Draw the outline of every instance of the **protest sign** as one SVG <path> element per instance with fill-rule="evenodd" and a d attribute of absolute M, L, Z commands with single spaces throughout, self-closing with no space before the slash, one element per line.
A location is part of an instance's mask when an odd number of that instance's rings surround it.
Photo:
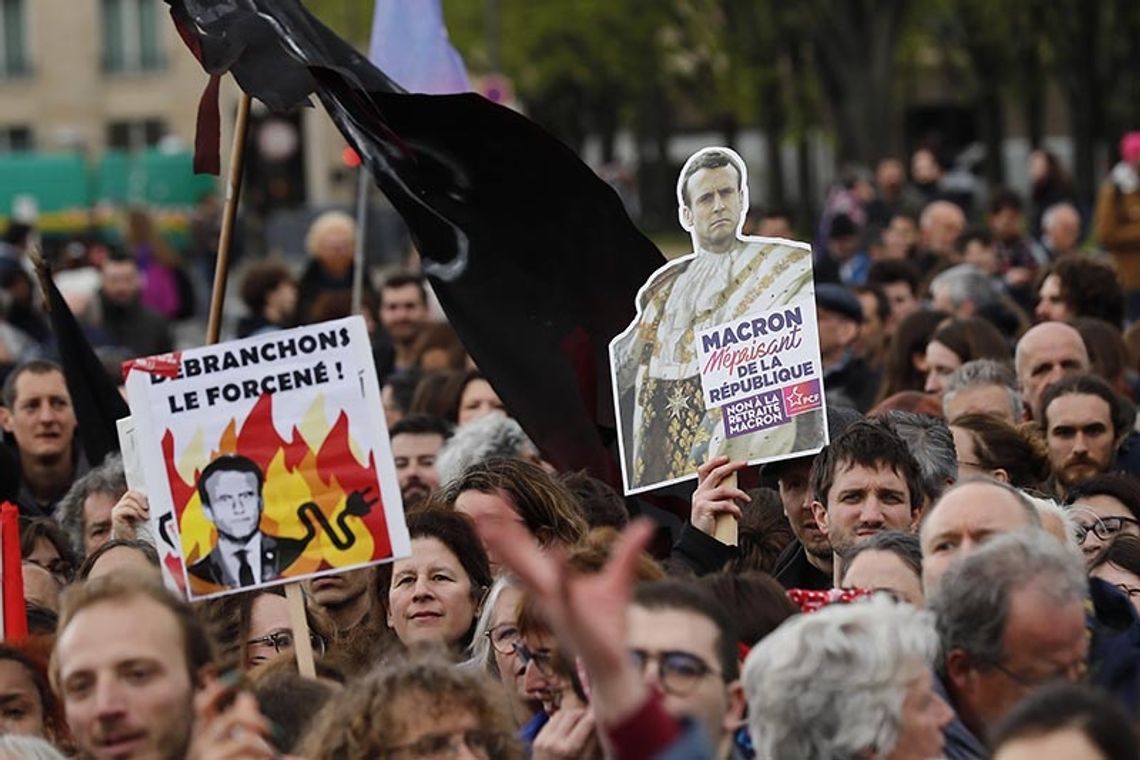
<path fill-rule="evenodd" d="M 161 573 L 167 586 L 185 593 L 185 576 L 182 557 L 177 539 L 173 513 L 169 508 L 160 514 L 155 505 L 151 502 L 147 524 L 136 526 L 136 537 L 153 545 L 159 556 Z M 138 448 L 134 422 L 130 415 L 116 421 L 117 430 L 127 487 L 145 494 L 149 493 L 141 454 Z"/>
<path fill-rule="evenodd" d="M 810 245 L 779 238 L 744 237 L 741 232 L 748 203 L 747 170 L 740 156 L 727 148 L 706 148 L 689 157 L 677 183 L 678 214 L 683 228 L 691 233 L 694 253 L 671 261 L 653 273 L 637 295 L 637 317 L 609 346 L 625 493 L 633 494 L 696 477 L 698 467 L 718 454 L 754 464 L 818 452 L 827 442 L 827 436 Z"/>
<path fill-rule="evenodd" d="M 338 572 L 408 555 L 409 544 L 367 332 L 362 318 L 354 317 L 127 363 L 127 388 L 138 448 L 145 469 L 152 516 L 172 513 L 173 532 L 183 562 L 188 595 L 193 599 Z"/>

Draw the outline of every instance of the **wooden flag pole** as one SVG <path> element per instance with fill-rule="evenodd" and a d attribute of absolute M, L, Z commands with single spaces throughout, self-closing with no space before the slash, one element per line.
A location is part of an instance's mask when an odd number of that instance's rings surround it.
<path fill-rule="evenodd" d="M 367 213 L 368 195 L 371 178 L 368 170 L 361 157 L 358 177 L 355 244 L 354 251 L 354 271 L 353 275 L 351 309 L 353 314 L 363 314 L 363 288 L 365 273 L 365 249 L 367 229 Z"/>
<path fill-rule="evenodd" d="M 251 96 L 243 92 L 239 100 L 233 139 L 229 172 L 215 267 L 215 273 L 207 328 L 206 345 L 212 345 L 219 341 L 223 308 L 228 277 L 229 260 L 244 168 L 244 152 L 248 134 Z M 299 581 L 285 585 L 286 598 L 289 606 L 298 671 L 304 677 L 315 678 L 315 664 L 305 606 L 303 591 Z"/>
<path fill-rule="evenodd" d="M 251 96 L 243 91 L 239 100 L 232 146 L 230 165 L 215 267 L 215 272 L 207 328 L 206 344 L 210 345 L 219 342 L 222 313 L 228 277 L 229 259 L 244 167 L 244 151 L 248 133 Z"/>
<path fill-rule="evenodd" d="M 294 651 L 298 668 L 298 673 L 303 677 L 316 679 L 315 663 L 305 607 L 303 591 L 300 582 L 292 582 L 285 586 L 286 598 L 289 610 L 291 625 L 293 631 Z"/>

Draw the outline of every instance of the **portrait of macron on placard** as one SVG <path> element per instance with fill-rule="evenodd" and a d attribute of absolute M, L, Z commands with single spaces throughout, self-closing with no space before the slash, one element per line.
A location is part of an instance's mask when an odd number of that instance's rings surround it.
<path fill-rule="evenodd" d="M 410 547 L 367 333 L 362 318 L 353 317 L 137 361 L 128 367 L 127 389 L 140 452 L 146 470 L 152 516 L 171 514 L 190 598 L 201 598 L 334 573 L 406 556 Z"/>
<path fill-rule="evenodd" d="M 810 245 L 780 238 L 743 237 L 741 231 L 749 204 L 747 170 L 742 158 L 731 149 L 716 147 L 699 150 L 684 164 L 677 185 L 678 214 L 682 227 L 691 234 L 693 252 L 671 261 L 653 273 L 638 294 L 636 319 L 609 345 L 625 492 L 631 494 L 696 477 L 698 466 L 717 455 L 755 463 L 818 452 L 827 442 Z"/>

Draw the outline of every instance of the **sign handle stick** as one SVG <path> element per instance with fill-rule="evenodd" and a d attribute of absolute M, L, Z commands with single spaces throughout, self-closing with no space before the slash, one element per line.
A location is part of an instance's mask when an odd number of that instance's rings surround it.
<path fill-rule="evenodd" d="M 288 604 L 294 643 L 294 653 L 297 661 L 298 673 L 303 677 L 316 679 L 315 663 L 305 606 L 303 591 L 299 582 L 295 582 L 285 585 L 286 599 Z"/>
<path fill-rule="evenodd" d="M 219 340 L 223 307 L 228 276 L 229 258 L 244 166 L 244 151 L 248 132 L 251 96 L 243 92 L 239 100 L 232 145 L 229 171 L 215 266 L 215 271 L 206 336 L 207 345 L 215 344 Z"/>

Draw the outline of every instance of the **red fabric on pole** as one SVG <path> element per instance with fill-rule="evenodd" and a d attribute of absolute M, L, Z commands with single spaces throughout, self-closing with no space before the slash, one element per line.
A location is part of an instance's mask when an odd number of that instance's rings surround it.
<path fill-rule="evenodd" d="M 0 508 L 0 562 L 2 566 L 3 580 L 2 584 L 4 619 L 4 641 L 18 641 L 27 637 L 28 632 L 22 573 L 22 560 L 20 547 L 19 518 L 18 507 L 5 501 Z"/>

